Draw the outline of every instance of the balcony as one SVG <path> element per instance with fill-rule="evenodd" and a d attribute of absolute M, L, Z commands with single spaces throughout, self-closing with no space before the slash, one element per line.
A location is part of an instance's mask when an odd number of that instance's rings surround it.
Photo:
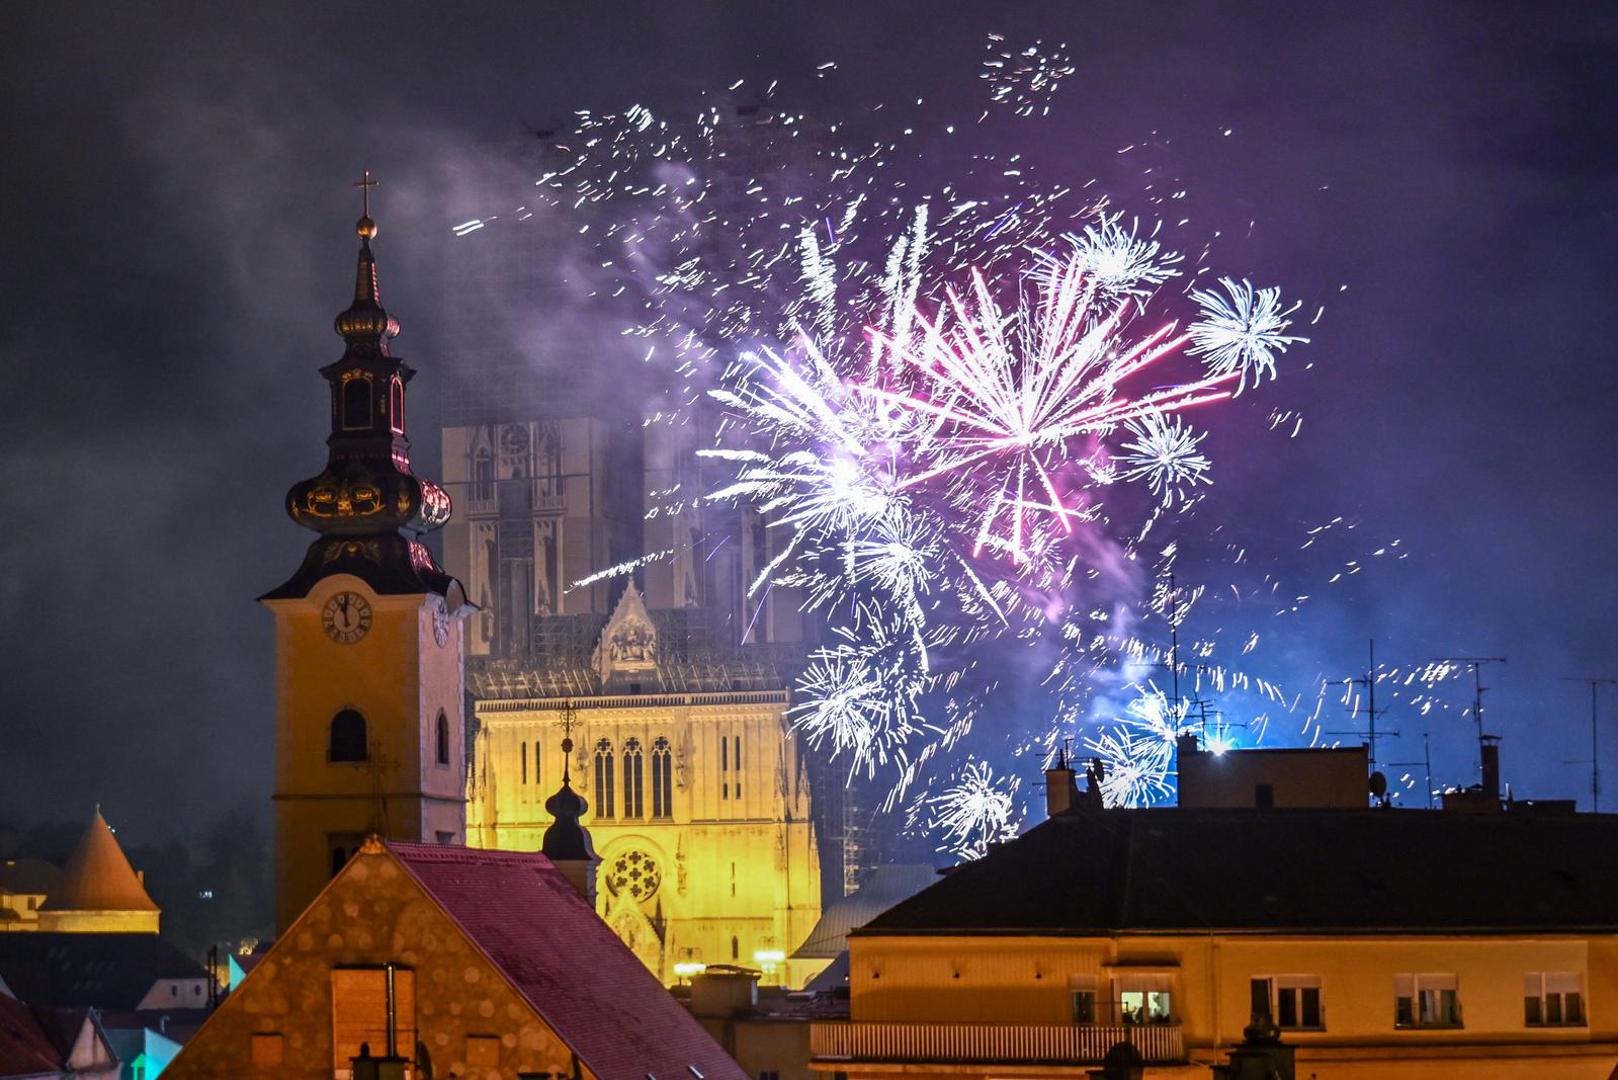
<path fill-rule="evenodd" d="M 1122 1040 L 1132 1043 L 1149 1065 L 1185 1062 L 1183 1033 L 1179 1024 L 1105 1025 L 1055 1025 L 1049 1026 L 965 1023 L 891 1023 L 841 1022 L 813 1023 L 811 1030 L 811 1054 L 816 1062 L 1099 1064 L 1110 1048 Z"/>

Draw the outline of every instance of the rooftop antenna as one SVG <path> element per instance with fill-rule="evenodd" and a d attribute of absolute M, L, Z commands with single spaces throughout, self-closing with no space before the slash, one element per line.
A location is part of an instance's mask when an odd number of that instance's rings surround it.
<path fill-rule="evenodd" d="M 1482 773 L 1483 748 L 1487 738 L 1483 725 L 1483 694 L 1490 688 L 1483 685 L 1481 681 L 1481 670 L 1483 665 L 1490 663 L 1505 663 L 1508 658 L 1499 656 L 1483 657 L 1459 656 L 1437 657 L 1438 662 L 1461 663 L 1469 665 L 1474 679 L 1474 698 L 1473 709 L 1479 752 L 1478 766 L 1481 779 Z"/>
<path fill-rule="evenodd" d="M 1178 649 L 1178 628 L 1184 611 L 1179 602 L 1179 594 L 1174 573 L 1170 571 L 1167 575 L 1167 588 L 1165 592 L 1165 605 L 1171 629 L 1171 645 L 1167 664 L 1158 666 L 1167 666 L 1171 674 L 1171 696 L 1173 713 L 1176 725 L 1180 717 L 1180 703 Z"/>
<path fill-rule="evenodd" d="M 1603 677 L 1563 677 L 1561 681 L 1587 683 L 1590 688 L 1590 696 L 1591 768 L 1591 780 L 1592 812 L 1599 812 L 1599 796 L 1600 792 L 1599 773 L 1598 714 L 1598 688 L 1603 685 L 1618 685 L 1618 679 Z"/>
<path fill-rule="evenodd" d="M 1375 689 L 1378 681 L 1373 638 L 1368 642 L 1368 667 L 1363 677 L 1350 680 L 1351 685 L 1364 687 L 1366 705 L 1362 710 L 1357 701 L 1353 704 L 1350 717 L 1351 722 L 1363 713 L 1368 719 L 1369 768 L 1374 773 L 1377 767 L 1377 743 L 1379 736 L 1376 725 L 1378 717 L 1387 711 L 1376 707 Z M 1381 737 L 1398 736 L 1397 731 L 1384 731 Z"/>
<path fill-rule="evenodd" d="M 1434 799 L 1430 753 L 1429 735 L 1425 730 L 1422 735 L 1423 741 L 1423 759 L 1419 762 L 1388 762 L 1389 767 L 1413 767 L 1417 765 L 1423 765 L 1426 790 L 1426 800 L 1428 809 L 1432 809 L 1434 805 Z"/>

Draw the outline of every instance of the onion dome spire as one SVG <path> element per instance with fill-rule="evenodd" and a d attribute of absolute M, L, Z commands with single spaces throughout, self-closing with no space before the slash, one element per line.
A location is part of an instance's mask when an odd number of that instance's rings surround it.
<path fill-rule="evenodd" d="M 545 809 L 554 819 L 543 835 L 541 851 L 553 861 L 596 860 L 596 856 L 588 830 L 579 823 L 588 810 L 588 802 L 570 787 L 570 760 L 574 744 L 571 738 L 571 730 L 575 722 L 571 702 L 564 702 L 561 721 L 564 731 L 562 743 L 564 774 L 560 788 L 546 800 Z"/>
<path fill-rule="evenodd" d="M 406 387 L 415 372 L 402 358 L 392 355 L 387 342 L 399 332 L 399 324 L 381 305 L 376 260 L 370 244 L 379 232 L 369 210 L 369 191 L 378 184 L 367 170 L 355 185 L 362 191 L 362 215 L 356 225 L 359 249 L 353 302 L 335 320 L 335 330 L 347 343 L 341 358 L 319 370 L 330 386 L 331 433 L 327 440 L 328 461 L 322 473 L 294 485 L 287 494 L 286 511 L 295 522 L 320 534 L 296 575 L 264 599 L 304 596 L 319 579 L 337 573 L 356 574 L 381 593 L 447 592 L 461 587 L 441 569 L 418 537 L 447 523 L 451 513 L 450 497 L 436 484 L 413 473 L 406 433 Z"/>
<path fill-rule="evenodd" d="M 378 233 L 378 226 L 369 213 L 369 191 L 380 184 L 365 170 L 360 181 L 354 184 L 362 191 L 362 215 L 356 224 L 356 233 L 360 240 L 354 299 L 351 305 L 336 317 L 334 330 L 352 346 L 377 348 L 386 353 L 388 339 L 397 336 L 400 331 L 399 323 L 382 308 L 375 260 L 369 243 Z"/>

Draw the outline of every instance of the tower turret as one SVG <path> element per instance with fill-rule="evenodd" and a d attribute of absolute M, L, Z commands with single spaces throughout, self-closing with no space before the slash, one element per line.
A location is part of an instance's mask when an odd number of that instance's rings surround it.
<path fill-rule="evenodd" d="M 564 704 L 563 715 L 564 738 L 561 743 L 564 767 L 561 787 L 545 801 L 545 809 L 554 819 L 543 835 L 541 850 L 557 867 L 581 895 L 593 906 L 596 899 L 596 873 L 600 860 L 594 849 L 589 831 L 580 822 L 588 810 L 588 802 L 570 787 L 570 760 L 574 745 L 570 733 L 574 722 L 571 704 Z"/>
<path fill-rule="evenodd" d="M 354 296 L 335 324 L 345 344 L 341 358 L 320 370 L 330 387 L 331 431 L 324 471 L 291 487 L 285 508 L 294 521 L 318 534 L 294 576 L 262 598 L 277 622 L 276 874 L 278 927 L 287 927 L 370 834 L 414 842 L 465 842 L 464 621 L 470 610 L 459 582 L 442 570 L 419 538 L 449 520 L 451 503 L 441 487 L 413 473 L 405 424 L 405 387 L 414 372 L 388 346 L 400 327 L 381 302 L 372 243 L 378 232 L 367 201 L 374 182 L 367 173 L 359 185 L 365 193 Z"/>
<path fill-rule="evenodd" d="M 335 332 L 346 341 L 343 357 L 319 370 L 330 386 L 331 420 L 327 464 L 320 474 L 292 485 L 285 506 L 294 522 L 319 534 L 296 574 L 264 599 L 305 596 L 317 580 L 335 573 L 353 573 L 383 594 L 431 591 L 446 596 L 454 582 L 417 538 L 444 525 L 452 515 L 450 498 L 440 486 L 413 473 L 406 430 L 406 386 L 416 372 L 401 358 L 392 354 L 388 343 L 400 332 L 399 322 L 382 307 L 376 261 L 370 245 L 379 231 L 368 209 L 368 189 L 376 183 L 367 172 L 360 184 L 367 197 L 356 230 L 360 243 L 353 302 L 335 318 Z"/>

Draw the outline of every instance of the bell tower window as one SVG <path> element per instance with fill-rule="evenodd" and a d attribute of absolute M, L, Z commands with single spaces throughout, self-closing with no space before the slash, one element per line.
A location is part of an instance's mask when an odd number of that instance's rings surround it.
<path fill-rule="evenodd" d="M 368 761 L 367 732 L 366 721 L 362 714 L 352 709 L 344 709 L 336 714 L 331 721 L 329 731 L 328 761 L 335 763 L 358 763 Z"/>
<path fill-rule="evenodd" d="M 353 374 L 344 378 L 341 387 L 341 420 L 343 430 L 368 430 L 371 426 L 372 394 L 371 382 L 368 376 L 361 374 Z"/>
<path fill-rule="evenodd" d="M 390 383 L 390 420 L 392 433 L 403 434 L 405 429 L 405 399 L 403 381 L 395 376 Z"/>
<path fill-rule="evenodd" d="M 449 727 L 446 713 L 441 708 L 437 715 L 435 728 L 436 742 L 436 763 L 441 766 L 448 766 L 450 762 Z"/>

